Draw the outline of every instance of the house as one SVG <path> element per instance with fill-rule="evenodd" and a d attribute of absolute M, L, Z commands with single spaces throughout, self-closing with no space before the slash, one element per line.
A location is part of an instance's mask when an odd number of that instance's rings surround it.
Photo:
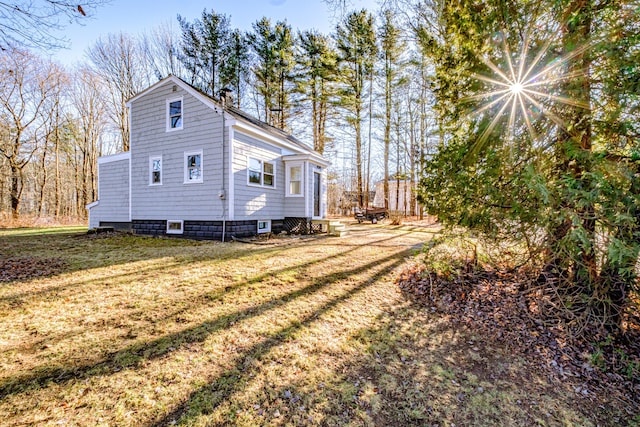
<path fill-rule="evenodd" d="M 285 132 L 260 121 L 233 107 L 223 106 L 224 98 L 219 101 L 208 96 L 175 76 L 169 76 L 128 100 L 131 133 L 130 151 L 100 158 L 98 162 L 98 200 L 89 205 L 89 228 L 108 226 L 133 230 L 136 234 L 159 235 L 180 235 L 188 238 L 227 240 L 232 236 L 243 237 L 269 232 L 305 232 L 309 230 L 311 220 L 326 218 L 326 171 L 329 164 L 321 155 Z"/>

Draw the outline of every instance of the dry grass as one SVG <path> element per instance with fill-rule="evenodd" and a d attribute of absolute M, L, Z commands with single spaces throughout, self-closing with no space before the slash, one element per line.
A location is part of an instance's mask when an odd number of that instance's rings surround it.
<path fill-rule="evenodd" d="M 62 260 L 62 270 L 50 276 L 0 284 L 0 425 L 176 425 L 517 425 L 592 425 L 588 415 L 583 414 L 564 386 L 530 374 L 524 363 L 468 332 L 452 329 L 445 318 L 439 318 L 404 300 L 392 281 L 398 269 L 433 232 L 430 228 L 353 224 L 351 237 L 276 240 L 273 246 L 145 238 L 119 234 L 87 236 L 82 229 L 0 230 L 0 257 Z"/>

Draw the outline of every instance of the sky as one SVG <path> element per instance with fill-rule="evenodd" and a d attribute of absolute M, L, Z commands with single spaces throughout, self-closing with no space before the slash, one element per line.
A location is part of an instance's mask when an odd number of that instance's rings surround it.
<path fill-rule="evenodd" d="M 66 27 L 63 33 L 70 43 L 70 48 L 57 51 L 53 57 L 68 66 L 83 61 L 84 53 L 99 37 L 112 33 L 124 32 L 136 35 L 152 29 L 168 21 L 178 29 L 177 18 L 178 13 L 190 22 L 201 16 L 203 9 L 212 10 L 230 17 L 232 27 L 245 31 L 251 30 L 252 24 L 264 16 L 271 18 L 273 22 L 286 19 L 294 30 L 316 29 L 324 33 L 331 33 L 335 28 L 336 14 L 321 0 L 169 0 L 112 0 L 110 4 L 97 9 L 93 17 L 87 20 L 85 25 L 74 24 Z M 376 0 L 351 0 L 354 8 L 366 8 L 372 12 L 376 10 Z"/>

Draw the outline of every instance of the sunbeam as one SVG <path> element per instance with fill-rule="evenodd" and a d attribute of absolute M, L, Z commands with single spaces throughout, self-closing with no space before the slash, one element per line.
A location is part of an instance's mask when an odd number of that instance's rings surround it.
<path fill-rule="evenodd" d="M 587 43 L 562 57 L 558 57 L 541 67 L 541 63 L 550 51 L 550 41 L 543 45 L 530 63 L 527 58 L 531 48 L 528 34 L 524 39 L 521 51 L 514 57 L 507 43 L 507 37 L 502 37 L 502 54 L 503 62 L 500 66 L 485 57 L 480 59 L 492 71 L 493 75 L 473 74 L 474 78 L 486 84 L 486 91 L 464 98 L 463 101 L 479 101 L 484 102 L 473 111 L 473 115 L 480 115 L 494 108 L 498 110 L 481 133 L 472 150 L 475 154 L 483 147 L 489 137 L 502 121 L 506 120 L 504 132 L 509 140 L 513 140 L 518 124 L 524 125 L 533 142 L 539 137 L 535 129 L 535 120 L 544 117 L 566 132 L 571 133 L 561 118 L 551 111 L 550 104 L 563 105 L 584 109 L 591 108 L 586 103 L 557 93 L 555 85 L 585 75 L 583 70 L 565 72 L 564 65 L 573 58 L 581 54 L 591 46 Z"/>

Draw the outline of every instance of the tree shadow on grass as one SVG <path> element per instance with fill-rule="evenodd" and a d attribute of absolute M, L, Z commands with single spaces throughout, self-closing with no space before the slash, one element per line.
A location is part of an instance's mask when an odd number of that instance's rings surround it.
<path fill-rule="evenodd" d="M 128 368 L 134 368 L 146 361 L 156 359 L 189 343 L 202 342 L 212 334 L 229 327 L 239 321 L 249 319 L 286 304 L 298 298 L 320 291 L 325 287 L 348 276 L 365 272 L 387 261 L 393 260 L 395 265 L 405 258 L 407 253 L 403 251 L 392 256 L 374 261 L 351 269 L 334 273 L 316 279 L 309 285 L 274 298 L 247 309 L 235 311 L 172 334 L 166 335 L 149 342 L 137 343 L 118 351 L 108 354 L 96 363 L 91 363 L 81 366 L 43 366 L 25 375 L 15 375 L 4 380 L 0 385 L 0 398 L 34 389 L 45 387 L 49 384 L 62 384 L 71 380 L 106 375 Z M 247 284 L 261 281 L 271 275 L 294 270 L 300 265 L 293 265 L 274 271 L 262 273 L 248 280 L 239 282 L 223 290 L 212 293 L 213 297 L 223 295 Z M 328 256 L 304 264 L 318 264 L 336 256 Z M 355 247 L 337 254 L 346 258 Z M 396 235 L 387 239 L 395 239 Z"/>
<path fill-rule="evenodd" d="M 268 278 L 282 274 L 291 273 L 302 267 L 309 267 L 330 260 L 341 258 L 347 258 L 356 250 L 360 249 L 359 245 L 344 244 L 340 246 L 346 248 L 336 255 L 330 255 L 264 272 L 251 277 L 200 295 L 195 298 L 201 305 L 222 299 L 237 290 L 248 285 L 259 283 Z M 102 276 L 89 280 L 74 280 L 71 284 L 48 287 L 44 289 L 6 295 L 0 298 L 0 304 L 15 308 L 21 306 L 23 298 L 33 297 L 46 298 L 53 294 L 58 299 L 66 297 L 65 292 L 72 292 L 76 289 L 99 285 L 108 288 L 113 281 L 123 280 L 131 277 L 131 273 L 127 272 L 115 274 L 109 272 L 106 276 Z M 68 332 L 44 336 L 21 345 L 1 350 L 0 354 L 10 351 L 29 351 L 33 348 L 45 346 L 80 334 L 83 332 Z M 162 267 L 155 266 L 136 269 L 135 275 L 151 273 L 166 273 L 177 267 L 189 264 L 196 266 L 198 262 L 203 261 L 209 262 L 211 259 L 206 258 L 200 259 L 173 260 Z M 246 249 L 241 251 L 236 250 L 229 254 L 216 258 L 215 263 L 221 263 L 230 259 L 239 259 L 256 256 L 256 251 Z M 164 316 L 156 319 L 155 323 L 169 320 L 196 308 L 193 304 L 186 306 L 171 311 Z M 370 246 L 382 245 L 397 238 L 396 236 L 371 241 Z M 263 254 L 278 253 L 283 248 L 263 248 L 258 253 Z M 128 313 L 129 317 L 138 317 L 145 314 L 145 310 L 141 309 Z M 298 243 L 287 247 L 294 248 L 302 247 L 302 244 Z M 318 241 L 304 242 L 305 246 L 312 242 L 317 246 Z M 0 382 L 0 396 L 3 391 L 3 386 Z M 50 370 L 44 367 L 43 372 Z M 238 257 L 239 252 L 244 255 Z"/>
<path fill-rule="evenodd" d="M 378 266 L 385 265 L 382 269 L 366 280 L 340 294 L 318 308 L 268 336 L 236 357 L 233 368 L 228 370 L 222 375 L 214 379 L 207 384 L 193 391 L 187 399 L 163 417 L 150 423 L 149 426 L 161 426 L 170 425 L 178 421 L 186 423 L 190 420 L 211 412 L 233 394 L 241 389 L 251 374 L 251 365 L 248 361 L 260 360 L 263 356 L 290 339 L 300 331 L 308 327 L 324 314 L 358 294 L 363 292 L 378 280 L 387 275 L 402 264 L 408 255 L 408 251 L 402 251 L 351 270 L 327 275 L 320 282 L 310 286 L 309 290 L 305 290 L 300 295 L 318 291 L 327 285 L 343 279 L 347 276 L 359 274 Z"/>
<path fill-rule="evenodd" d="M 595 420 L 590 418 L 596 410 L 590 407 L 589 400 L 577 395 L 571 382 L 549 377 L 547 372 L 521 357 L 515 355 L 499 343 L 493 342 L 470 328 L 452 322 L 445 316 L 427 313 L 426 307 L 406 301 L 379 316 L 374 327 L 359 330 L 351 339 L 362 349 L 357 359 L 350 359 L 334 370 L 337 381 L 331 388 L 348 392 L 321 409 L 326 417 L 322 424 L 335 425 L 435 426 L 452 425 L 492 426 L 497 425 L 521 426 L 538 425 L 619 425 L 620 420 L 601 423 L 607 418 Z M 295 406 L 287 411 L 279 411 L 282 418 L 278 424 L 297 423 Z M 282 395 L 288 390 L 303 390 L 305 385 L 293 383 L 282 387 L 278 392 Z M 264 419 L 259 424 L 269 424 L 270 419 Z"/>
<path fill-rule="evenodd" d="M 39 235 L 17 236 L 0 236 L 0 249 L 12 241 L 16 242 L 12 251 L 12 256 L 22 257 L 35 253 L 35 258 L 29 255 L 29 259 L 37 262 L 37 257 L 50 260 L 52 253 L 64 261 L 56 274 L 73 273 L 96 268 L 110 267 L 119 265 L 169 257 L 174 259 L 162 267 L 154 266 L 137 269 L 135 273 L 168 271 L 177 266 L 203 261 L 221 263 L 232 259 L 237 260 L 271 254 L 277 254 L 285 248 L 289 249 L 307 246 L 311 243 L 322 245 L 324 241 L 333 240 L 333 237 L 321 236 L 311 239 L 293 240 L 284 246 L 254 247 L 249 248 L 241 244 L 233 243 L 204 242 L 181 239 L 157 238 L 124 234 L 107 235 L 98 240 L 89 238 L 83 234 L 59 233 L 50 238 L 46 244 L 52 248 L 45 251 L 35 249 L 44 245 Z M 117 279 L 131 273 L 113 274 L 107 271 L 106 275 L 87 281 L 77 281 L 64 285 L 49 286 L 35 290 L 12 292 L 8 291 L 0 297 L 0 302 L 8 302 L 14 305 L 20 303 L 23 298 L 44 297 L 50 294 L 57 294 L 96 282 Z M 348 249 L 340 254 L 347 254 L 361 248 L 356 244 L 352 244 L 347 240 L 343 240 L 340 245 Z M 181 253 L 180 248 L 189 248 L 203 246 L 203 253 L 198 255 Z M 118 253 L 127 250 L 126 259 L 116 259 L 102 256 L 111 251 Z M 396 239 L 398 235 L 374 241 L 371 245 L 379 244 Z M 9 282 L 4 286 L 17 287 L 28 279 Z M 84 263 L 72 260 L 78 257 L 82 260 L 89 260 Z M 211 250 L 207 250 L 207 243 L 213 243 Z M 74 245 L 77 241 L 81 242 L 80 248 Z M 0 251 L 0 257 L 8 257 Z M 27 245 L 19 241 L 29 241 Z M 127 248 L 137 248 L 134 252 Z M 330 258 L 326 257 L 316 262 Z M 407 232 L 402 235 L 411 234 Z"/>

